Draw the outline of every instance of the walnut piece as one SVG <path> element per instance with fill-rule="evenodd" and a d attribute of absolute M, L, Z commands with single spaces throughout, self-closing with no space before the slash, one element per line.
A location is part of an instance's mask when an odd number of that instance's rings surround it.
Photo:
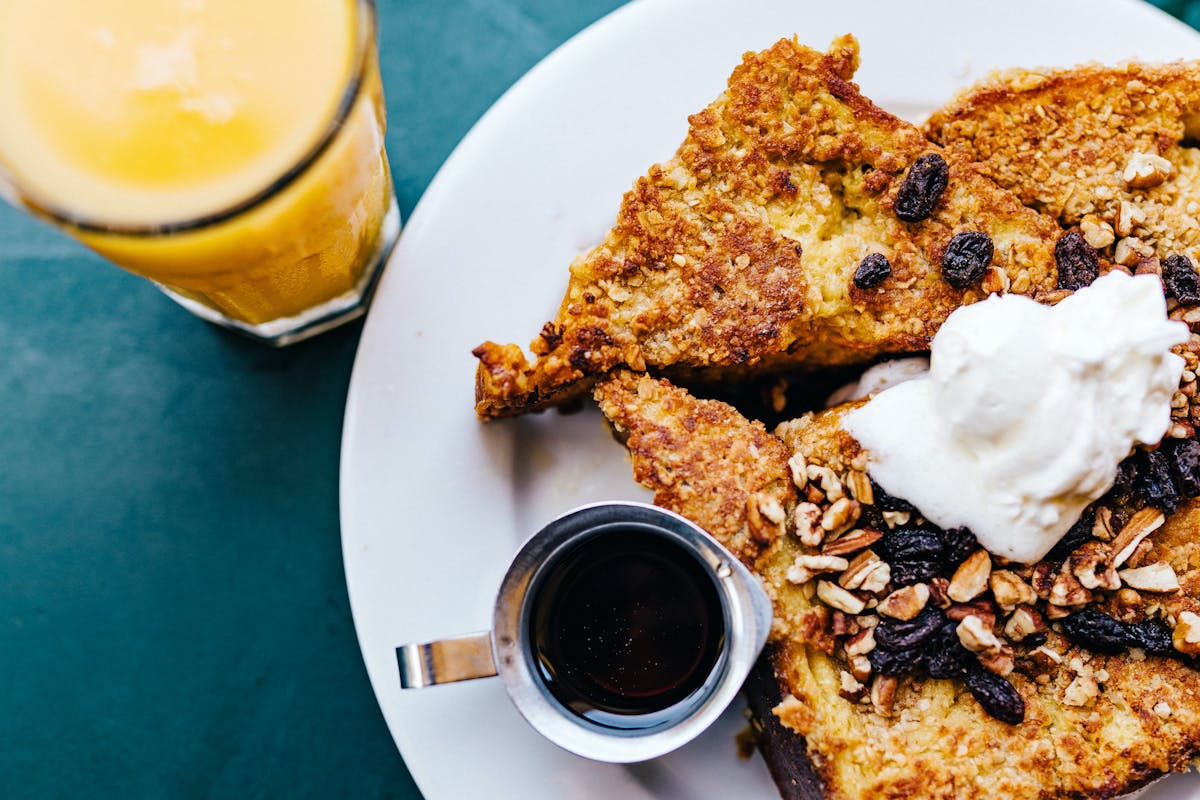
<path fill-rule="evenodd" d="M 1094 248 L 1099 250 L 1109 246 L 1116 240 L 1112 226 L 1095 215 L 1090 214 L 1083 217 L 1080 222 L 1080 230 L 1085 240 Z"/>
<path fill-rule="evenodd" d="M 974 653 L 999 654 L 1002 649 L 1002 643 L 980 617 L 975 615 L 969 615 L 960 622 L 956 629 L 960 641 L 964 647 Z"/>
<path fill-rule="evenodd" d="M 994 570 L 989 577 L 989 585 L 997 603 L 1003 611 L 1010 612 L 1019 605 L 1032 605 L 1037 601 L 1037 596 L 1032 587 L 1013 572 L 1008 570 Z"/>
<path fill-rule="evenodd" d="M 824 535 L 824 531 L 820 525 L 822 514 L 820 507 L 810 502 L 800 502 L 793 512 L 793 521 L 795 532 L 802 543 L 811 547 L 819 546 Z"/>
<path fill-rule="evenodd" d="M 1190 656 L 1200 655 L 1200 615 L 1190 611 L 1183 611 L 1179 616 L 1173 632 L 1173 645 L 1177 651 Z"/>
<path fill-rule="evenodd" d="M 917 583 L 894 591 L 880 602 L 876 610 L 879 614 L 904 621 L 912 620 L 925 608 L 930 596 L 930 589 L 924 584 Z"/>
<path fill-rule="evenodd" d="M 1105 543 L 1097 541 L 1089 541 L 1077 548 L 1068 558 L 1067 565 L 1083 587 L 1090 589 L 1102 588 L 1115 591 L 1121 587 L 1121 581 L 1112 563 L 1110 548 Z"/>
<path fill-rule="evenodd" d="M 1174 172 L 1174 167 L 1170 161 L 1156 154 L 1136 152 L 1130 159 L 1122 173 L 1122 178 L 1129 187 L 1138 189 L 1149 188 L 1160 185 L 1168 179 Z"/>

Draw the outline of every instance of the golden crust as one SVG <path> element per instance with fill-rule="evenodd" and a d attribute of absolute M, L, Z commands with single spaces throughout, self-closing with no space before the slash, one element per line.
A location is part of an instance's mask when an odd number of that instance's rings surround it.
<path fill-rule="evenodd" d="M 700 400 L 662 380 L 623 373 L 602 382 L 595 392 L 602 409 L 629 443 L 637 479 L 656 491 L 656 502 L 688 516 L 723 540 L 763 577 L 776 606 L 772 644 L 776 673 L 784 693 L 793 696 L 775 711 L 785 725 L 805 738 L 808 755 L 829 799 L 915 798 L 1035 800 L 1118 797 L 1167 772 L 1184 770 L 1200 752 L 1200 673 L 1172 660 L 1132 655 L 1106 657 L 1080 651 L 1052 632 L 1046 645 L 1065 655 L 1061 666 L 1043 667 L 1044 679 L 1017 671 L 1010 678 L 1027 703 L 1025 722 L 1012 727 L 988 716 L 959 683 L 929 679 L 901 682 L 891 717 L 839 695 L 840 662 L 819 622 L 822 610 L 805 587 L 790 583 L 784 575 L 798 554 L 812 551 L 791 534 L 776 536 L 769 546 L 748 547 L 751 526 L 744 502 L 722 502 L 712 497 L 731 491 L 737 499 L 788 480 L 785 454 L 798 451 L 809 461 L 839 471 L 849 467 L 861 451 L 840 425 L 843 408 L 807 416 L 779 427 L 776 440 L 725 404 Z M 1200 610 L 1200 546 L 1192 536 L 1200 522 L 1200 503 L 1191 500 L 1155 534 L 1150 558 L 1168 560 L 1179 574 L 1183 591 L 1164 600 L 1171 614 Z M 1077 673 L 1105 676 L 1097 698 L 1085 707 L 1070 706 L 1063 698 Z M 784 495 L 790 511 L 795 500 Z"/>
<path fill-rule="evenodd" d="M 1200 133 L 1200 64 L 1192 62 L 1161 65 L 1084 66 L 1054 71 L 1015 70 L 998 73 L 960 94 L 928 120 L 925 128 L 929 138 L 969 161 L 1028 205 L 1055 217 L 1066 226 L 1076 225 L 1089 216 L 1116 229 L 1116 241 L 1129 234 L 1153 247 L 1160 257 L 1181 253 L 1196 261 L 1200 255 L 1200 151 L 1184 145 Z M 1148 186 L 1129 185 L 1124 174 L 1131 159 L 1138 154 L 1164 157 L 1173 167 L 1164 181 Z M 1118 218 L 1122 203 L 1128 204 L 1125 214 L 1134 216 L 1129 232 Z"/>
<path fill-rule="evenodd" d="M 924 349 L 941 321 L 955 308 L 984 296 L 978 286 L 956 291 L 941 278 L 941 257 L 953 234 L 980 229 L 993 239 L 998 281 L 1022 294 L 1055 288 L 1053 248 L 1060 229 L 970 168 L 963 159 L 948 153 L 949 185 L 929 220 L 908 224 L 896 218 L 891 207 L 907 170 L 920 155 L 939 150 L 914 127 L 875 107 L 849 80 L 858 62 L 857 42 L 844 36 L 825 55 L 785 38 L 764 52 L 746 54 L 717 101 L 691 117 L 688 136 L 672 160 L 653 167 L 623 199 L 617 221 L 603 243 L 575 261 L 561 309 L 532 343 L 532 364 L 518 346 L 486 342 L 478 347 L 476 410 L 484 418 L 510 415 L 557 403 L 584 390 L 599 376 L 619 367 L 738 375 L 796 365 L 825 366 L 866 361 L 881 354 Z M 892 276 L 876 289 L 864 290 L 852 286 L 853 269 L 869 253 L 883 253 L 892 265 Z"/>

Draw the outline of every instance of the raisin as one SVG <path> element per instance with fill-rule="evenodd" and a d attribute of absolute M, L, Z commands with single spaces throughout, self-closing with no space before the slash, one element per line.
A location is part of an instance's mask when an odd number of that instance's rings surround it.
<path fill-rule="evenodd" d="M 1113 486 L 1106 496 L 1109 503 L 1113 505 L 1122 506 L 1128 505 L 1133 501 L 1135 477 L 1137 472 L 1135 454 L 1124 459 L 1118 466 L 1117 473 Z"/>
<path fill-rule="evenodd" d="M 1075 645 L 1099 654 L 1112 655 L 1121 653 L 1131 646 L 1140 646 L 1139 640 L 1127 625 L 1093 608 L 1087 608 L 1061 619 L 1061 623 L 1063 635 Z"/>
<path fill-rule="evenodd" d="M 956 289 L 964 289 L 981 278 L 992 260 L 994 249 L 991 239 L 984 233 L 975 230 L 956 234 L 950 241 L 942 258 L 942 271 L 947 282 Z"/>
<path fill-rule="evenodd" d="M 942 574 L 943 567 L 940 561 L 917 560 L 913 561 L 897 562 L 890 565 L 892 582 L 899 587 L 909 586 L 914 584 L 926 582 Z"/>
<path fill-rule="evenodd" d="M 1049 552 L 1045 558 L 1051 561 L 1063 561 L 1080 546 L 1091 538 L 1095 520 L 1095 512 L 1093 508 L 1088 508 L 1059 541 Z"/>
<path fill-rule="evenodd" d="M 1148 451 L 1144 450 L 1136 454 L 1135 467 L 1134 492 L 1150 505 L 1161 510 L 1166 514 L 1172 514 L 1176 511 L 1179 499 L 1179 491 L 1172 476 L 1170 461 L 1162 448 Z"/>
<path fill-rule="evenodd" d="M 945 566 L 951 570 L 956 568 L 980 547 L 974 534 L 968 528 L 955 528 L 953 529 L 940 531 L 940 537 L 943 547 L 942 559 Z"/>
<path fill-rule="evenodd" d="M 898 192 L 894 205 L 894 211 L 897 217 L 906 222 L 918 222 L 928 218 L 932 213 L 948 184 L 949 168 L 942 156 L 936 153 L 931 153 L 919 157 L 909 170 Z"/>
<path fill-rule="evenodd" d="M 1167 257 L 1162 263 L 1162 273 L 1164 285 L 1167 294 L 1176 298 L 1180 303 L 1191 304 L 1200 302 L 1200 279 L 1190 259 L 1183 255 L 1176 254 Z"/>
<path fill-rule="evenodd" d="M 1023 721 L 1025 713 L 1025 703 L 1021 695 L 1008 680 L 984 669 L 975 669 L 968 674 L 966 679 L 967 687 L 980 705 L 989 715 L 1007 724 L 1016 725 Z"/>
<path fill-rule="evenodd" d="M 1200 496 L 1200 442 L 1194 439 L 1185 439 L 1177 441 L 1173 449 L 1172 456 L 1174 474 L 1182 494 L 1187 497 L 1195 497 Z"/>
<path fill-rule="evenodd" d="M 899 528 L 888 531 L 875 547 L 876 552 L 885 560 L 892 563 L 919 561 L 936 561 L 942 556 L 943 550 L 942 539 L 937 530 L 915 527 L 913 528 Z"/>
<path fill-rule="evenodd" d="M 909 502 L 901 498 L 893 496 L 887 493 L 878 483 L 871 481 L 875 506 L 883 510 L 917 513 L 917 509 Z"/>
<path fill-rule="evenodd" d="M 957 633 L 957 623 L 946 620 L 930 638 L 925 646 L 926 654 L 926 668 L 929 675 L 935 678 L 965 678 L 977 664 L 976 657 L 962 645 Z"/>
<path fill-rule="evenodd" d="M 1071 231 L 1060 237 L 1055 247 L 1055 257 L 1058 274 L 1058 287 L 1062 289 L 1075 290 L 1088 286 L 1099 276 L 1099 265 L 1097 252 L 1078 231 Z"/>
<path fill-rule="evenodd" d="M 892 274 L 892 269 L 889 261 L 884 255 L 877 253 L 868 254 L 860 263 L 853 274 L 853 284 L 860 289 L 871 289 L 877 287 Z"/>
<path fill-rule="evenodd" d="M 1138 623 L 1128 624 L 1126 627 L 1133 640 L 1149 655 L 1171 657 L 1180 655 L 1178 651 L 1174 649 L 1172 629 L 1160 620 L 1147 619 Z"/>
<path fill-rule="evenodd" d="M 889 650 L 904 650 L 917 649 L 937 631 L 947 619 L 941 610 L 931 605 L 923 609 L 916 617 L 907 621 L 881 617 L 875 628 L 875 638 L 877 645 Z"/>
<path fill-rule="evenodd" d="M 909 650 L 899 651 L 877 646 L 867 654 L 874 673 L 889 676 L 901 676 L 916 672 L 923 668 L 925 663 L 925 656 L 923 652 L 918 650 Z"/>
<path fill-rule="evenodd" d="M 1048 636 L 1045 632 L 1028 634 L 1021 642 L 1022 645 L 1028 648 L 1036 648 L 1045 644 L 1048 640 Z"/>

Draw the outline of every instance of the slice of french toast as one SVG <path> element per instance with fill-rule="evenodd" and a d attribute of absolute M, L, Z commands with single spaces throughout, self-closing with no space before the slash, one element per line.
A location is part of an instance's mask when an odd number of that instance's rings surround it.
<path fill-rule="evenodd" d="M 1167 772 L 1185 770 L 1200 753 L 1200 676 L 1193 656 L 1200 650 L 1200 502 L 1185 496 L 1199 489 L 1144 451 L 1132 457 L 1114 489 L 1091 508 L 1063 545 L 1035 567 L 1001 563 L 952 532 L 931 530 L 904 501 L 886 496 L 867 478 L 865 453 L 839 423 L 846 406 L 784 422 L 773 434 L 722 402 L 701 400 L 661 379 L 620 371 L 597 384 L 593 395 L 632 455 L 635 479 L 655 491 L 655 502 L 687 516 L 716 535 L 762 578 L 775 604 L 775 623 L 759 682 L 749 685 L 763 752 L 784 798 L 859 800 L 886 798 L 1037 800 L 1118 797 Z M 914 558 L 938 562 L 914 582 Z M 1165 443 L 1157 452 L 1193 449 L 1179 440 Z"/>
<path fill-rule="evenodd" d="M 1136 270 L 1143 260 L 1183 254 L 1194 264 L 1200 257 L 1200 151 L 1194 146 L 1200 134 L 1200 63 L 1184 62 L 1161 65 L 1131 64 L 1116 66 L 1087 65 L 1059 71 L 1008 70 L 994 75 L 960 93 L 929 119 L 924 129 L 932 140 L 977 165 L 980 170 L 1029 205 L 1058 219 L 1065 226 L 1078 226 L 1089 243 L 1126 267 Z M 1142 265 L 1143 270 L 1159 268 L 1152 263 Z M 1189 282 L 1195 291 L 1195 276 Z"/>
<path fill-rule="evenodd" d="M 1062 229 L 974 171 L 964 159 L 930 144 L 920 130 L 873 105 L 850 80 L 859 62 L 857 42 L 845 35 L 823 54 L 785 38 L 763 52 L 747 53 L 718 100 L 691 117 L 688 135 L 672 160 L 652 167 L 623 198 L 616 223 L 602 243 L 573 262 L 561 309 L 532 342 L 533 361 L 515 344 L 484 343 L 477 348 L 476 410 L 482 418 L 502 417 L 561 403 L 586 391 L 599 376 L 619 367 L 723 378 L 792 366 L 860 363 L 887 353 L 921 350 L 952 309 L 1000 290 L 1031 294 L 1056 289 L 1054 250 Z"/>

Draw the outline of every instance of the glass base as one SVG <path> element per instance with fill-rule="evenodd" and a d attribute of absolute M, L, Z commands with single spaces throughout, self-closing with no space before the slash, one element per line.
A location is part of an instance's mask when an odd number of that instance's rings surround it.
<path fill-rule="evenodd" d="M 156 284 L 166 295 L 195 315 L 209 322 L 226 328 L 260 342 L 277 347 L 283 347 L 312 337 L 360 317 L 365 313 L 387 260 L 398 238 L 401 226 L 398 205 L 393 195 L 381 227 L 377 247 L 369 260 L 356 287 L 341 295 L 292 317 L 281 318 L 254 325 L 229 318 L 215 310 L 183 296 L 160 284 Z"/>

